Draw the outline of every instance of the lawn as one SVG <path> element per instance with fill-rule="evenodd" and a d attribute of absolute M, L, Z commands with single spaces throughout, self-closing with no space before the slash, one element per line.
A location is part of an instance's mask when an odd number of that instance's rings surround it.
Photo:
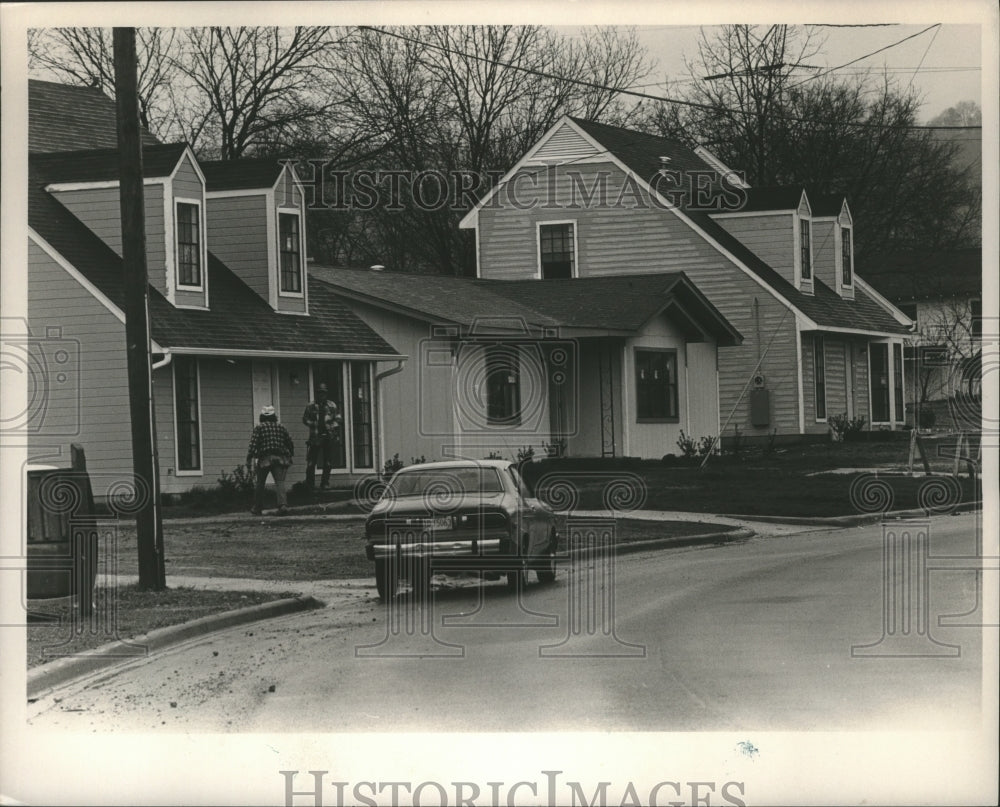
<path fill-rule="evenodd" d="M 365 578 L 372 575 L 372 564 L 364 557 L 363 524 L 361 520 L 288 519 L 265 517 L 198 524 L 164 523 L 165 558 L 168 581 L 170 576 L 228 577 L 296 581 Z M 685 539 L 729 528 L 697 522 L 652 522 L 622 519 L 616 523 L 616 537 L 620 544 L 662 538 Z M 133 526 L 124 524 L 120 527 L 116 557 L 120 574 L 137 574 L 137 550 Z"/>
<path fill-rule="evenodd" d="M 97 588 L 93 618 L 74 618 L 70 598 L 29 602 L 29 608 L 35 612 L 41 612 L 61 621 L 32 622 L 27 629 L 27 662 L 29 668 L 64 656 L 77 654 L 120 639 L 126 640 L 159 628 L 182 623 L 212 614 L 255 605 L 296 595 L 292 593 L 278 593 L 194 590 L 187 588 L 169 588 L 161 592 L 143 591 L 134 586 L 122 586 L 115 589 L 113 601 L 110 589 Z"/>

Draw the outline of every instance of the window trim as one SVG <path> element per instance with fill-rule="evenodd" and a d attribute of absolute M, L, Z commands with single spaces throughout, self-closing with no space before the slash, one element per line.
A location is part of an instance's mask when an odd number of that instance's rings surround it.
<path fill-rule="evenodd" d="M 814 414 L 816 422 L 828 422 L 827 401 L 827 368 L 825 350 L 825 338 L 820 334 L 815 334 L 813 338 L 813 370 L 814 392 Z M 822 366 L 822 381 L 819 371 Z M 819 414 L 822 409 L 822 415 Z"/>
<path fill-rule="evenodd" d="M 523 422 L 523 402 L 521 385 L 522 369 L 521 353 L 517 345 L 489 344 L 484 346 L 485 354 L 483 358 L 486 371 L 483 382 L 486 386 L 485 402 L 486 406 L 485 417 L 487 426 L 491 428 L 519 428 Z M 512 413 L 505 417 L 497 418 L 492 415 L 490 378 L 494 371 L 490 368 L 494 360 L 492 356 L 499 352 L 505 359 L 510 358 L 514 360 L 513 368 L 515 372 L 516 379 L 514 383 L 506 382 L 506 386 L 513 387 L 516 393 L 516 399 Z"/>
<path fill-rule="evenodd" d="M 174 285 L 176 290 L 187 292 L 204 292 L 207 269 L 207 249 L 205 212 L 203 203 L 200 199 L 181 197 L 173 197 L 173 244 L 174 266 Z M 198 213 L 199 242 L 198 246 L 199 268 L 199 282 L 195 284 L 186 284 L 181 281 L 180 262 L 180 255 L 179 208 L 181 204 L 197 207 Z"/>
<path fill-rule="evenodd" d="M 808 285 L 811 290 L 814 280 L 814 258 L 812 224 L 812 218 L 799 215 L 796 241 L 797 251 L 797 262 L 799 269 L 800 285 Z M 803 233 L 807 234 L 809 255 L 808 268 L 804 265 Z M 808 269 L 808 276 L 806 276 L 806 269 Z"/>
<path fill-rule="evenodd" d="M 645 347 L 638 346 L 633 348 L 632 353 L 633 390 L 635 397 L 635 423 L 640 424 L 679 423 L 681 414 L 680 407 L 680 378 L 679 351 L 675 348 Z M 639 370 L 638 365 L 639 355 L 645 353 L 668 354 L 673 357 L 674 383 L 668 386 L 668 394 L 672 389 L 672 402 L 675 415 L 669 415 L 662 417 L 648 417 L 640 416 L 639 412 L 641 396 L 639 390 Z M 668 399 L 668 409 L 671 401 Z"/>
<path fill-rule="evenodd" d="M 306 275 L 305 269 L 304 218 L 300 209 L 295 207 L 276 206 L 276 254 L 277 292 L 279 297 L 302 299 L 305 295 Z M 281 224 L 283 215 L 295 216 L 298 220 L 299 262 L 299 279 L 300 289 L 296 291 L 288 291 L 282 288 L 282 235 Z"/>
<path fill-rule="evenodd" d="M 200 477 L 204 476 L 204 446 L 202 400 L 202 385 L 200 375 L 201 362 L 194 356 L 176 356 L 171 365 L 172 373 L 172 399 L 174 442 L 174 476 Z M 197 402 L 196 406 L 198 431 L 198 469 L 181 469 L 179 463 L 179 432 L 177 398 L 177 372 L 178 360 L 190 360 L 194 369 Z"/>
<path fill-rule="evenodd" d="M 852 227 L 841 225 L 841 273 L 840 277 L 841 285 L 845 288 L 854 288 L 854 282 L 853 239 Z M 846 279 L 844 258 L 849 258 L 849 280 Z M 845 235 L 846 236 L 848 250 L 845 253 Z"/>
<path fill-rule="evenodd" d="M 541 243 L 541 228 L 545 226 L 572 225 L 573 229 L 573 264 L 571 268 L 571 279 L 579 278 L 578 241 L 578 232 L 579 230 L 576 219 L 561 219 L 559 220 L 544 220 L 536 221 L 536 279 L 545 279 L 543 273 Z"/>

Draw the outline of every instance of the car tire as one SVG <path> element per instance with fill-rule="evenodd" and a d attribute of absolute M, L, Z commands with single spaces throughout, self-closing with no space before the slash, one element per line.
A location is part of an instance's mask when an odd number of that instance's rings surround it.
<path fill-rule="evenodd" d="M 541 558 L 536 569 L 536 575 L 539 582 L 549 584 L 554 582 L 556 578 L 556 571 L 555 554 L 557 546 L 557 535 L 553 529 L 550 538 L 549 553 Z"/>
<path fill-rule="evenodd" d="M 380 600 L 386 601 L 390 599 L 395 595 L 398 588 L 398 576 L 397 571 L 394 565 L 384 560 L 375 560 L 375 574 L 376 586 Z"/>
<path fill-rule="evenodd" d="M 526 573 L 523 566 L 515 570 L 511 571 L 507 573 L 506 584 L 509 590 L 516 591 L 525 587 L 527 580 Z"/>
<path fill-rule="evenodd" d="M 413 562 L 410 574 L 410 580 L 413 596 L 422 599 L 429 596 L 431 585 L 431 579 L 432 575 L 429 563 L 417 560 Z"/>

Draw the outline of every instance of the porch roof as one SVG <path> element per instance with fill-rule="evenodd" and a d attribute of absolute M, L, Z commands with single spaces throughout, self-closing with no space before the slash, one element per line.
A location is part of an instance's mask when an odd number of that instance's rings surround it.
<path fill-rule="evenodd" d="M 321 283 L 309 282 L 310 316 L 278 314 L 225 265 L 210 252 L 207 268 L 210 310 L 176 309 L 153 284 L 149 289 L 150 334 L 158 346 L 183 352 L 184 348 L 222 354 L 255 352 L 295 356 L 346 355 L 398 357 L 397 351 L 351 311 L 346 304 Z M 124 307 L 124 271 L 121 258 L 44 188 L 56 178 L 47 170 L 50 161 L 32 155 L 29 160 L 28 226 L 121 311 Z"/>
<path fill-rule="evenodd" d="M 710 333 L 721 345 L 739 344 L 743 337 L 682 272 L 552 280 L 502 281 L 315 266 L 310 270 L 315 277 L 332 286 L 345 296 L 427 321 L 451 323 L 471 330 L 486 322 L 495 329 L 505 318 L 535 328 L 559 328 L 577 335 L 617 334 L 626 336 L 638 332 L 652 317 L 665 312 L 692 338 L 699 339 Z M 518 330 L 514 323 L 507 329 Z"/>

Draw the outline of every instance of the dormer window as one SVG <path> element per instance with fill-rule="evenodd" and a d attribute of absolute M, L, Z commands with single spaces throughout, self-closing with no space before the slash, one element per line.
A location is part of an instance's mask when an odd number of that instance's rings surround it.
<path fill-rule="evenodd" d="M 853 253 L 851 239 L 851 230 L 848 228 L 841 228 L 842 264 L 842 284 L 850 287 L 853 283 Z"/>
<path fill-rule="evenodd" d="M 177 282 L 178 286 L 200 288 L 202 284 L 202 236 L 200 224 L 200 204 L 192 202 L 184 202 L 178 201 L 176 205 L 176 230 Z"/>
<path fill-rule="evenodd" d="M 279 261 L 280 289 L 281 293 L 302 294 L 302 269 L 299 213 L 280 212 L 279 217 Z"/>
<path fill-rule="evenodd" d="M 801 277 L 803 281 L 812 281 L 811 244 L 811 221 L 803 218 L 800 222 L 800 239 L 801 261 Z"/>
<path fill-rule="evenodd" d="M 539 225 L 538 232 L 539 245 L 540 277 L 544 279 L 566 279 L 574 277 L 576 272 L 575 222 L 553 222 Z"/>

